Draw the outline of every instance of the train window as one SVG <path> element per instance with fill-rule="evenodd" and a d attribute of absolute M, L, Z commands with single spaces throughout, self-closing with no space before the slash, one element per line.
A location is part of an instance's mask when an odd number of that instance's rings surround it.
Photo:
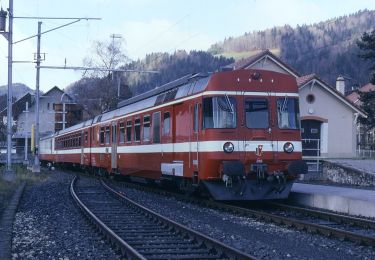
<path fill-rule="evenodd" d="M 225 96 L 221 96 L 204 98 L 203 103 L 203 128 L 236 128 L 236 99 L 233 97 L 228 97 L 226 94 Z"/>
<path fill-rule="evenodd" d="M 265 99 L 246 99 L 245 102 L 245 110 L 246 126 L 249 128 L 268 128 L 269 126 L 269 118 L 268 101 Z"/>
<path fill-rule="evenodd" d="M 100 144 L 104 144 L 104 138 L 105 140 L 104 136 L 105 137 L 104 131 L 104 127 L 101 127 L 100 130 Z"/>
<path fill-rule="evenodd" d="M 134 132 L 135 130 L 134 137 L 134 141 L 140 141 L 140 118 L 136 118 L 134 124 Z"/>
<path fill-rule="evenodd" d="M 198 132 L 199 128 L 199 104 L 195 104 L 194 108 L 194 112 L 193 127 L 194 132 Z"/>
<path fill-rule="evenodd" d="M 164 114 L 163 125 L 163 135 L 168 135 L 170 132 L 170 124 L 171 120 L 170 118 L 170 114 L 169 112 L 165 112 Z"/>
<path fill-rule="evenodd" d="M 124 123 L 120 123 L 119 126 L 119 143 L 124 143 L 125 141 L 125 128 Z"/>
<path fill-rule="evenodd" d="M 148 115 L 143 117 L 143 141 L 150 141 L 150 116 Z"/>
<path fill-rule="evenodd" d="M 110 128 L 108 125 L 105 129 L 105 143 L 108 144 L 110 143 Z"/>
<path fill-rule="evenodd" d="M 132 122 L 130 119 L 128 122 L 127 120 L 126 129 L 126 140 L 127 142 L 131 142 L 132 138 Z"/>
<path fill-rule="evenodd" d="M 153 114 L 153 143 L 160 143 L 160 112 L 156 112 L 154 113 Z"/>
<path fill-rule="evenodd" d="M 277 100 L 277 104 L 278 124 L 279 128 L 284 129 L 299 129 L 300 125 L 299 124 L 299 107 L 298 100 L 293 98 L 289 98 L 285 96 L 285 98 L 281 98 Z"/>

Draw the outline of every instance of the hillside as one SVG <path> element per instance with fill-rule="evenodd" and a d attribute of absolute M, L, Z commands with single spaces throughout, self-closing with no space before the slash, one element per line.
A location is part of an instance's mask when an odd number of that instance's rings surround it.
<path fill-rule="evenodd" d="M 31 89 L 26 85 L 21 83 L 14 83 L 12 86 L 12 93 L 14 98 L 18 99 L 27 93 L 32 93 L 35 91 Z M 0 96 L 8 94 L 7 93 L 7 85 L 4 85 L 0 86 Z"/>
<path fill-rule="evenodd" d="M 34 91 L 24 84 L 20 83 L 15 83 L 11 86 L 13 86 L 12 90 L 13 100 L 14 101 L 25 95 L 27 93 L 33 93 Z M 2 111 L 7 105 L 7 96 L 6 98 L 7 92 L 7 85 L 2 85 L 4 86 L 0 86 L 0 111 Z"/>
<path fill-rule="evenodd" d="M 333 85 L 338 75 L 343 75 L 351 79 L 351 85 L 363 85 L 369 81 L 369 64 L 358 57 L 359 50 L 356 44 L 357 41 L 365 31 L 371 31 L 375 29 L 375 11 L 364 10 L 354 14 L 337 18 L 311 25 L 303 25 L 293 28 L 288 25 L 281 27 L 276 27 L 262 31 L 250 32 L 238 37 L 230 37 L 221 42 L 212 45 L 208 51 L 215 55 L 223 55 L 226 57 L 234 57 L 238 59 L 256 53 L 263 49 L 269 49 L 287 63 L 303 75 L 306 74 L 315 73 L 328 82 Z"/>

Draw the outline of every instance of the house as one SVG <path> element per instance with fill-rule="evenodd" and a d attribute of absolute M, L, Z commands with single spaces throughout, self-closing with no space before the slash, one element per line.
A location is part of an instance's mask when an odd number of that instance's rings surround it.
<path fill-rule="evenodd" d="M 358 137 L 357 138 L 360 148 L 361 149 L 369 149 L 374 150 L 375 148 L 375 128 L 371 129 L 367 129 L 361 125 L 359 125 Z M 367 84 L 354 91 L 345 97 L 348 99 L 348 100 L 360 107 L 362 106 L 359 95 L 359 92 L 364 92 L 375 91 L 375 85 L 370 83 Z"/>
<path fill-rule="evenodd" d="M 357 142 L 356 138 L 357 134 L 357 118 L 360 116 L 366 116 L 364 112 L 352 103 L 346 99 L 344 95 L 314 74 L 303 76 L 301 75 L 268 50 L 265 50 L 255 55 L 236 62 L 223 68 L 223 70 L 234 69 L 246 69 L 269 70 L 291 75 L 295 77 L 299 88 L 300 104 L 301 132 L 302 138 L 302 151 L 305 159 L 314 158 L 321 158 L 352 157 L 356 155 Z M 337 85 L 341 89 L 342 85 Z"/>
<path fill-rule="evenodd" d="M 334 157 L 338 158 L 347 157 L 353 157 L 356 155 L 357 143 L 357 121 L 359 116 L 366 117 L 366 113 L 345 98 L 344 92 L 343 77 L 338 77 L 336 84 L 336 89 L 332 87 L 314 74 L 309 75 L 297 78 L 297 83 L 299 87 L 301 128 L 301 133 L 302 139 L 311 141 L 305 141 L 303 155 L 307 156 Z M 316 151 L 311 149 L 316 148 Z"/>
<path fill-rule="evenodd" d="M 55 86 L 44 94 L 41 95 L 39 99 L 39 136 L 42 137 L 48 135 L 64 128 L 75 124 L 82 120 L 82 107 L 76 104 L 70 96 L 62 90 Z M 16 144 L 17 153 L 22 153 L 25 146 L 25 140 L 28 140 L 28 149 L 30 153 L 31 147 L 31 134 L 33 126 L 35 126 L 35 96 L 28 93 L 12 104 L 13 119 L 16 126 L 16 130 L 12 137 Z M 7 109 L 0 112 L 0 117 L 6 117 Z M 63 122 L 62 118 L 65 118 L 65 122 Z"/>

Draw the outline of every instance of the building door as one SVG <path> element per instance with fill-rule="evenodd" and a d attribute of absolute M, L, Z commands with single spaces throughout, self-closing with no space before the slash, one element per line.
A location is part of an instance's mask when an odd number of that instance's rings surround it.
<path fill-rule="evenodd" d="M 305 156 L 320 156 L 320 149 L 321 127 L 321 122 L 316 120 L 302 120 L 301 125 L 302 148 L 302 155 Z"/>

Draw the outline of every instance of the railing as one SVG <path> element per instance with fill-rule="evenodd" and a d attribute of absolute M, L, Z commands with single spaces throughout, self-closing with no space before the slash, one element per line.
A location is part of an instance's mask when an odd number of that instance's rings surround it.
<path fill-rule="evenodd" d="M 11 157 L 12 163 L 21 163 L 23 162 L 25 157 L 24 146 L 13 146 L 11 149 Z M 1 145 L 0 148 L 0 163 L 5 163 L 7 159 L 7 146 L 5 145 L 6 146 Z M 28 159 L 32 158 L 33 156 L 32 152 L 29 150 L 27 155 L 28 157 Z"/>
<path fill-rule="evenodd" d="M 322 170 L 320 158 L 320 139 L 302 139 L 302 154 L 308 166 L 308 172 L 310 173 L 314 173 L 321 172 Z"/>
<path fill-rule="evenodd" d="M 363 158 L 375 158 L 375 150 L 359 149 L 357 150 L 356 151 L 356 157 Z"/>

